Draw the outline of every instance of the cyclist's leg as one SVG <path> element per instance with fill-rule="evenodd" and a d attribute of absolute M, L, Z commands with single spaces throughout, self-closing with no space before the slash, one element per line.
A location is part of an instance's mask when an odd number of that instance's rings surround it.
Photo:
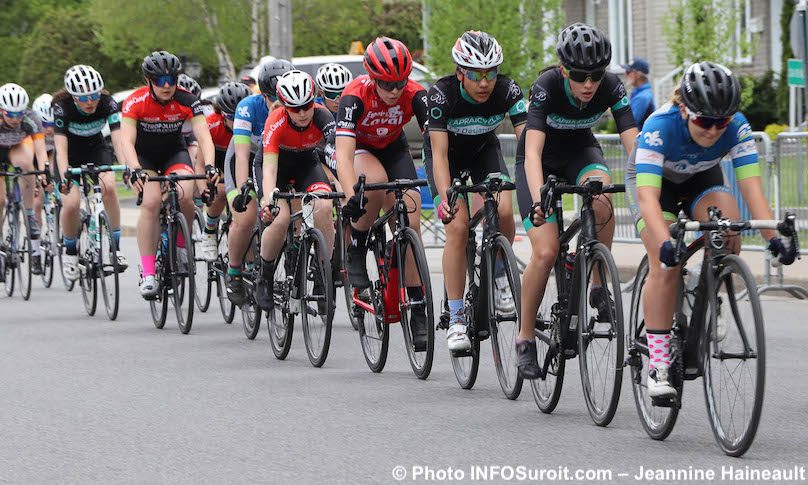
<path fill-rule="evenodd" d="M 498 139 L 494 138 L 480 153 L 477 160 L 478 167 L 485 172 L 483 179 L 491 173 L 498 172 L 508 180 L 512 180 L 504 160 Z M 499 230 L 512 244 L 514 240 L 516 228 L 513 209 L 513 196 L 512 191 L 503 191 L 498 198 Z"/>
<path fill-rule="evenodd" d="M 570 168 L 575 172 L 575 178 L 568 177 L 568 182 L 583 183 L 588 177 L 600 177 L 604 185 L 611 184 L 611 173 L 605 162 L 602 151 L 600 147 L 587 147 L 582 149 L 570 159 L 567 172 L 571 174 Z M 613 240 L 615 224 L 612 201 L 612 194 L 604 194 L 594 198 L 593 205 L 597 227 L 597 239 L 610 248 Z"/>
<path fill-rule="evenodd" d="M 116 177 L 114 172 L 105 172 L 100 175 L 100 183 L 104 207 L 110 220 L 111 227 L 116 244 L 120 245 L 120 205 L 116 189 Z M 95 160 L 98 165 L 108 165 L 112 164 L 112 154 L 110 150 L 107 146 L 103 146 L 93 154 L 91 160 Z"/>
<path fill-rule="evenodd" d="M 65 253 L 70 256 L 77 256 L 77 241 L 80 225 L 79 213 L 81 200 L 79 186 L 72 184 L 68 193 L 61 196 L 62 203 L 61 216 L 61 224 L 65 249 Z"/>
<path fill-rule="evenodd" d="M 23 171 L 30 171 L 34 170 L 34 155 L 33 144 L 28 137 L 22 142 L 11 148 L 8 153 L 8 158 L 12 165 L 19 168 Z M 18 179 L 24 206 L 28 215 L 33 216 L 33 208 L 34 186 L 35 179 L 34 176 L 18 177 Z"/>
<path fill-rule="evenodd" d="M 314 200 L 314 224 L 323 234 L 330 258 L 333 251 L 335 230 L 333 222 L 332 211 L 333 204 L 331 200 Z M 327 169 L 324 165 L 319 162 L 319 159 L 315 159 L 308 170 L 297 180 L 301 190 L 310 192 L 321 191 L 331 191 L 331 186 L 329 178 L 326 173 Z"/>
<path fill-rule="evenodd" d="M 160 230 L 158 225 L 160 208 L 162 199 L 161 184 L 153 183 L 144 183 L 143 196 L 138 220 L 136 237 L 141 260 L 141 275 L 143 279 L 140 288 L 142 297 L 151 297 L 156 295 L 159 289 L 154 278 L 156 271 L 156 251 Z M 139 162 L 142 168 L 150 175 L 156 175 L 159 165 L 139 154 Z"/>
<path fill-rule="evenodd" d="M 367 150 L 359 149 L 355 153 L 354 169 L 356 174 L 365 174 L 367 184 L 389 182 L 387 173 L 382 164 L 376 155 Z M 366 233 L 370 228 L 378 216 L 386 197 L 385 191 L 370 191 L 365 193 L 365 197 L 369 200 L 365 205 L 366 213 L 355 222 L 351 224 L 353 230 L 362 233 Z"/>
<path fill-rule="evenodd" d="M 208 225 L 214 224 L 218 224 L 218 219 L 224 209 L 225 203 L 224 183 L 222 180 L 217 186 L 216 195 L 210 206 L 207 209 L 207 213 Z M 220 174 L 224 174 L 225 162 L 225 152 L 221 150 L 216 150 L 215 165 Z"/>
<path fill-rule="evenodd" d="M 180 209 L 184 216 L 189 227 L 194 219 L 195 209 L 193 198 L 194 190 L 196 185 L 194 180 L 186 180 L 179 182 L 179 201 Z M 165 169 L 163 173 L 167 175 L 172 173 L 183 174 L 194 174 L 193 163 L 187 150 L 179 150 L 167 159 L 164 165 Z M 186 241 L 177 241 L 179 247 L 185 247 Z"/>
<path fill-rule="evenodd" d="M 720 166 L 716 165 L 710 169 L 697 175 L 699 182 L 694 192 L 695 196 L 690 204 L 685 207 L 689 217 L 694 220 L 705 221 L 709 219 L 708 208 L 713 206 L 719 209 L 723 217 L 733 220 L 739 219 L 740 213 L 737 201 L 728 186 L 724 185 L 723 172 Z M 727 244 L 729 249 L 737 255 L 740 251 L 741 241 L 737 234 L 727 238 Z"/>

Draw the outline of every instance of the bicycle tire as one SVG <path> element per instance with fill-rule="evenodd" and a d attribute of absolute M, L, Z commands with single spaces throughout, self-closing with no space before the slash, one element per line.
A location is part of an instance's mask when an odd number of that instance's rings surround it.
<path fill-rule="evenodd" d="M 487 314 L 490 330 L 491 342 L 496 372 L 502 391 L 509 400 L 514 400 L 519 397 L 523 384 L 523 379 L 519 374 L 517 368 L 516 339 L 520 331 L 519 312 L 521 308 L 521 285 L 515 256 L 510 243 L 507 238 L 500 234 L 493 239 L 487 253 L 487 268 L 491 270 L 487 272 L 485 301 L 487 305 Z M 509 286 L 514 306 L 513 314 L 497 311 L 494 295 L 494 289 L 496 285 L 496 261 L 501 261 Z M 512 328 L 501 324 L 504 322 L 512 322 Z"/>
<path fill-rule="evenodd" d="M 59 271 L 64 286 L 67 292 L 72 292 L 75 287 L 75 281 L 67 279 L 67 278 L 64 274 L 64 267 L 63 258 L 65 254 L 65 250 L 63 242 L 63 236 L 60 219 L 61 215 L 61 204 L 57 203 L 55 209 L 54 219 L 56 228 L 57 240 L 56 246 L 59 265 Z"/>
<path fill-rule="evenodd" d="M 301 319 L 304 341 L 310 363 L 315 367 L 321 367 L 326 361 L 330 347 L 334 310 L 330 260 L 325 239 L 321 231 L 316 228 L 309 228 L 303 243 L 303 255 L 298 286 L 303 290 L 301 298 Z M 316 295 L 317 283 L 318 277 L 323 295 Z M 325 316 L 321 313 L 325 308 Z"/>
<path fill-rule="evenodd" d="M 19 285 L 20 294 L 25 301 L 29 300 L 31 296 L 33 275 L 32 272 L 32 255 L 31 242 L 29 236 L 28 224 L 27 222 L 21 227 L 18 223 L 17 230 L 21 232 L 17 239 L 22 241 L 17 248 L 17 262 L 16 266 Z M 27 217 L 23 215 L 23 220 L 27 221 Z"/>
<path fill-rule="evenodd" d="M 368 244 L 368 250 L 367 257 L 372 257 L 373 261 L 368 265 L 370 286 L 360 294 L 359 290 L 352 290 L 352 299 L 362 299 L 375 309 L 372 314 L 353 304 L 353 316 L 358 320 L 360 343 L 366 363 L 372 372 L 379 373 L 384 369 L 389 351 L 389 326 L 384 320 L 384 302 L 380 278 L 380 273 L 382 269 L 379 265 L 383 263 L 385 256 L 385 242 L 384 231 L 374 234 Z M 371 274 L 370 268 L 375 270 L 375 274 Z"/>
<path fill-rule="evenodd" d="M 202 252 L 200 248 L 203 242 L 205 225 L 201 211 L 195 209 L 195 214 L 193 226 L 193 234 L 195 261 L 196 268 L 195 273 L 196 280 L 195 285 L 195 302 L 199 310 L 204 313 L 209 309 L 212 293 L 212 289 L 213 283 L 209 277 L 210 271 L 211 263 L 199 256 Z"/>
<path fill-rule="evenodd" d="M 634 288 L 632 293 L 628 333 L 626 333 L 628 356 L 627 362 L 631 370 L 632 389 L 636 408 L 642 425 L 648 436 L 655 440 L 664 440 L 670 435 L 678 418 L 679 406 L 665 407 L 655 406 L 647 395 L 647 375 L 649 367 L 647 351 L 647 339 L 645 335 L 642 292 L 649 273 L 648 260 L 647 254 L 642 260 L 636 274 Z M 676 355 L 672 351 L 672 355 L 676 360 Z M 639 349 L 644 346 L 644 351 Z"/>
<path fill-rule="evenodd" d="M 353 313 L 353 292 L 349 282 L 348 273 L 346 266 L 347 257 L 345 239 L 346 235 L 345 226 L 347 225 L 343 223 L 339 210 L 336 210 L 337 214 L 335 222 L 335 235 L 334 258 L 338 257 L 339 265 L 336 269 L 332 263 L 332 274 L 336 275 L 337 269 L 343 291 L 346 310 L 350 324 L 354 331 L 358 331 L 359 324 Z"/>
<path fill-rule="evenodd" d="M 286 260 L 288 252 L 285 244 L 276 261 L 276 267 L 273 276 L 273 296 L 274 306 L 267 316 L 267 326 L 270 345 L 274 355 L 279 360 L 285 360 L 291 348 L 294 326 L 294 315 L 290 307 L 291 302 Z"/>
<path fill-rule="evenodd" d="M 260 276 L 260 270 L 257 264 L 245 265 L 242 273 L 242 277 L 245 282 L 245 289 L 247 292 L 246 298 L 240 309 L 242 321 L 242 326 L 246 337 L 251 340 L 255 339 L 260 329 L 260 324 L 262 311 L 255 302 L 255 288 Z M 254 258 L 258 258 L 260 254 L 260 240 L 258 232 L 253 231 L 247 251 L 245 251 L 245 259 L 251 251 Z M 252 282 L 252 284 L 246 284 L 248 282 Z"/>
<path fill-rule="evenodd" d="M 218 263 L 221 267 L 221 271 L 217 272 L 216 282 L 217 286 L 217 297 L 219 301 L 220 310 L 225 324 L 232 324 L 235 316 L 236 306 L 231 302 L 227 296 L 226 287 L 226 276 L 229 266 L 228 235 L 229 231 L 227 224 L 219 237 L 218 252 Z"/>
<path fill-rule="evenodd" d="M 753 442 L 758 428 L 761 415 L 765 390 L 765 367 L 766 361 L 764 321 L 755 279 L 744 260 L 733 254 L 721 258 L 716 284 L 720 290 L 723 282 L 730 312 L 735 320 L 734 328 L 738 331 L 739 338 L 726 334 L 733 329 L 733 325 L 728 323 L 727 333 L 721 338 L 719 329 L 713 330 L 713 326 L 717 325 L 716 300 L 720 295 L 710 294 L 709 324 L 704 326 L 701 340 L 704 369 L 703 385 L 705 394 L 708 416 L 717 443 L 725 454 L 736 457 L 741 456 L 747 451 Z M 731 387 L 721 384 L 715 385 L 712 371 L 716 368 L 720 371 L 723 367 L 732 368 L 713 356 L 718 352 L 724 355 L 739 354 L 747 355 L 752 339 L 754 342 L 755 359 L 740 357 L 732 360 L 742 361 L 744 365 L 752 360 L 756 368 L 755 387 L 751 412 L 741 433 L 733 439 L 729 436 L 732 430 L 725 427 L 723 422 L 720 403 L 716 404 L 716 392 L 720 395 Z M 739 293 L 742 299 L 747 299 L 753 322 L 750 329 L 741 329 L 743 322 L 738 322 L 739 313 Z M 740 371 L 742 376 L 729 377 L 735 386 L 739 385 L 742 377 L 750 373 Z M 733 399 L 729 409 L 734 411 L 739 407 L 743 410 L 747 409 L 746 405 L 736 407 L 737 399 Z M 736 293 L 734 285 L 742 282 L 746 292 Z M 729 418 L 730 429 L 739 423 L 733 418 Z M 732 273 L 740 277 L 733 283 Z M 749 336 L 750 331 L 755 331 L 754 340 Z M 739 366 L 735 366 L 734 373 L 738 372 Z M 724 351 L 724 346 L 728 347 L 729 352 Z"/>
<path fill-rule="evenodd" d="M 188 334 L 192 328 L 195 303 L 195 269 L 193 245 L 187 221 L 183 213 L 177 213 L 171 228 L 171 234 L 169 238 L 169 248 L 171 269 L 170 276 L 173 304 L 177 318 L 178 328 L 182 334 Z M 178 243 L 180 234 L 185 242 L 185 257 L 181 259 Z M 183 308 L 184 304 L 188 308 Z"/>
<path fill-rule="evenodd" d="M 585 277 L 581 279 L 581 291 L 579 295 L 578 352 L 581 380 L 585 403 L 590 416 L 597 426 L 605 427 L 613 420 L 619 402 L 622 383 L 624 356 L 624 341 L 622 296 L 618 271 L 610 251 L 603 243 L 595 242 L 585 253 Z M 591 305 L 588 299 L 590 284 L 594 285 L 593 274 L 597 270 L 600 277 L 601 288 L 605 288 L 613 301 L 614 305 L 610 307 L 605 329 L 600 314 L 595 319 L 589 316 Z M 596 355 L 604 355 L 607 359 L 600 364 L 594 363 L 598 367 L 607 366 L 603 373 L 594 372 L 590 365 Z M 603 383 L 603 393 L 597 391 L 593 378 L 601 375 L 606 378 Z M 605 350 L 601 353 L 599 343 L 604 340 L 608 342 Z M 590 356 L 589 351 L 594 348 L 595 352 Z M 609 347 L 613 348 L 614 352 L 608 352 Z M 604 400 L 598 400 L 599 394 Z M 608 378 L 612 376 L 611 383 Z"/>
<path fill-rule="evenodd" d="M 162 252 L 162 249 L 158 249 L 155 262 L 155 278 L 158 285 L 158 294 L 156 298 L 149 301 L 150 309 L 154 326 L 158 329 L 163 329 L 166 322 L 168 310 L 168 286 L 165 281 L 164 274 L 165 260 L 165 256 Z"/>
<path fill-rule="evenodd" d="M 425 325 L 427 333 L 426 349 L 422 351 L 416 351 L 413 341 L 413 331 L 412 324 L 415 312 L 409 300 L 409 291 L 399 291 L 399 311 L 401 318 L 401 327 L 403 332 L 408 359 L 415 376 L 422 380 L 427 379 L 431 371 L 434 359 L 435 331 L 434 310 L 432 296 L 431 279 L 424 248 L 419 235 L 411 227 L 405 227 L 400 233 L 399 240 L 402 251 L 396 254 L 398 265 L 399 288 L 406 288 L 407 259 L 408 248 L 411 248 L 413 259 L 423 295 L 423 300 L 421 304 L 424 308 Z M 402 296 L 408 301 L 400 301 Z"/>
<path fill-rule="evenodd" d="M 93 255 L 90 249 L 89 217 L 83 209 L 81 212 L 81 226 L 78 240 L 79 272 L 79 283 L 86 312 L 90 317 L 95 314 L 97 307 L 97 280 L 93 260 Z"/>
<path fill-rule="evenodd" d="M 98 253 L 99 260 L 97 264 L 101 290 L 108 318 L 112 321 L 116 320 L 119 308 L 119 270 L 117 256 L 117 245 L 114 239 L 110 221 L 106 211 L 102 211 L 99 216 L 98 237 L 99 242 Z"/>
<path fill-rule="evenodd" d="M 3 265 L 4 277 L 4 289 L 7 297 L 13 296 L 16 280 L 16 253 L 15 249 L 17 244 L 14 237 L 17 233 L 12 229 L 14 221 L 18 220 L 18 211 L 12 207 L 12 205 L 7 203 L 5 218 L 3 222 L 3 248 L 5 253 Z"/>
<path fill-rule="evenodd" d="M 553 412 L 559 401 L 564 381 L 566 361 L 560 349 L 561 345 L 561 325 L 564 324 L 552 310 L 558 302 L 558 290 L 563 283 L 561 278 L 565 277 L 556 272 L 558 265 L 549 274 L 543 298 L 536 318 L 537 332 L 544 332 L 551 342 L 549 344 L 545 342 L 537 335 L 536 339 L 538 363 L 540 367 L 544 367 L 548 352 L 555 352 L 549 364 L 545 378 L 530 380 L 531 387 L 535 403 L 542 413 L 549 414 Z M 539 325 L 543 329 L 538 329 Z"/>
<path fill-rule="evenodd" d="M 468 257 L 467 264 L 467 276 L 471 274 L 476 276 L 476 281 L 466 281 L 467 289 L 464 295 L 464 311 L 468 328 L 472 330 L 468 334 L 472 346 L 468 351 L 461 353 L 449 351 L 453 372 L 458 383 L 462 389 L 468 390 L 473 388 L 478 374 L 480 358 L 480 341 L 473 330 L 478 320 L 479 310 L 478 286 L 480 271 L 479 265 L 475 265 L 474 259 Z M 444 306 L 448 322 L 448 307 Z M 444 300 L 448 298 L 444 292 Z"/>
<path fill-rule="evenodd" d="M 42 257 L 42 270 L 41 279 L 45 288 L 51 288 L 54 276 L 54 257 L 56 244 L 55 243 L 55 223 L 52 223 L 52 219 L 47 217 L 48 205 L 45 206 L 46 220 L 45 227 L 46 229 L 40 238 L 40 249 Z M 45 194 L 45 197 L 49 197 L 49 194 Z"/>

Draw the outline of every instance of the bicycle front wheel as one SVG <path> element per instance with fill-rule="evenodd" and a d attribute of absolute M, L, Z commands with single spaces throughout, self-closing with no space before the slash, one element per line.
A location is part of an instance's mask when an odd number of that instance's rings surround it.
<path fill-rule="evenodd" d="M 534 399 L 540 411 L 546 414 L 552 413 L 558 404 L 564 380 L 566 360 L 561 349 L 561 321 L 558 314 L 554 313 L 553 309 L 558 303 L 558 290 L 562 277 L 553 269 L 548 278 L 544 293 L 535 322 L 535 328 L 538 365 L 546 370 L 546 375 L 544 379 L 539 378 L 530 381 Z"/>
<path fill-rule="evenodd" d="M 157 282 L 159 286 L 158 294 L 155 299 L 149 300 L 150 310 L 154 325 L 158 329 L 163 329 L 167 318 L 169 290 L 166 279 L 164 278 L 165 272 L 163 269 L 166 264 L 166 256 L 162 253 L 162 249 L 158 249 L 155 266 L 156 271 L 155 276 Z"/>
<path fill-rule="evenodd" d="M 16 272 L 16 249 L 18 242 L 15 238 L 17 234 L 15 227 L 18 222 L 18 212 L 9 205 L 6 205 L 7 209 L 3 223 L 2 229 L 3 239 L 0 247 L 4 254 L 3 259 L 4 285 L 5 293 L 8 297 L 12 296 L 15 288 Z"/>
<path fill-rule="evenodd" d="M 288 261 L 288 252 L 285 245 L 276 261 L 273 286 L 273 309 L 267 315 L 267 326 L 270 345 L 275 356 L 278 360 L 283 360 L 287 357 L 291 347 L 294 325 L 294 313 L 291 312 L 290 303 L 291 292 L 289 279 L 286 274 L 295 274 L 295 269 L 291 266 L 297 263 L 293 261 Z"/>
<path fill-rule="evenodd" d="M 219 271 L 216 271 L 217 297 L 218 297 L 220 309 L 223 319 L 226 324 L 231 324 L 235 316 L 236 306 L 229 300 L 226 290 L 226 276 L 229 266 L 228 235 L 229 230 L 226 225 L 219 239 L 218 250 L 219 257 L 216 263 L 219 267 Z"/>
<path fill-rule="evenodd" d="M 367 261 L 368 275 L 370 282 L 370 286 L 364 290 L 352 289 L 352 317 L 357 320 L 360 342 L 365 360 L 372 372 L 377 373 L 382 371 L 386 363 L 389 346 L 389 327 L 384 318 L 385 314 L 383 291 L 380 278 L 380 266 L 384 261 L 385 243 L 383 233 L 373 236 L 368 246 Z M 357 304 L 361 302 L 373 310 L 369 311 Z"/>
<path fill-rule="evenodd" d="M 64 287 L 68 292 L 72 292 L 75 286 L 75 280 L 70 280 L 65 276 L 64 271 L 63 259 L 65 252 L 63 241 L 63 236 L 61 228 L 61 223 L 60 219 L 61 215 L 61 205 L 57 204 L 54 210 L 55 211 L 54 215 L 55 233 L 57 237 L 56 244 L 55 242 L 56 255 L 59 265 L 59 272 L 61 276 Z"/>
<path fill-rule="evenodd" d="M 516 339 L 520 332 L 519 313 L 521 306 L 521 287 L 515 258 L 509 240 L 502 235 L 498 235 L 492 241 L 488 251 L 490 273 L 486 276 L 487 295 L 485 296 L 488 306 L 488 320 L 491 330 L 491 341 L 495 367 L 501 388 L 507 398 L 513 400 L 517 399 L 521 392 L 523 381 L 517 370 Z"/>
<path fill-rule="evenodd" d="M 316 227 L 308 230 L 307 236 L 304 240 L 302 251 L 303 259 L 300 273 L 298 275 L 298 284 L 301 291 L 301 317 L 304 340 L 309 360 L 314 367 L 321 367 L 326 361 L 330 346 L 334 308 L 329 252 L 323 234 Z"/>
<path fill-rule="evenodd" d="M 608 248 L 599 242 L 592 245 L 586 252 L 584 276 L 579 297 L 578 345 L 581 380 L 587 409 L 593 421 L 599 426 L 607 426 L 613 418 L 619 401 L 622 380 L 624 352 L 623 310 L 619 276 L 616 265 Z"/>
<path fill-rule="evenodd" d="M 31 250 L 31 243 L 26 221 L 26 225 L 17 225 L 17 230 L 21 232 L 16 239 L 21 242 L 17 247 L 17 253 L 16 258 L 17 262 L 16 266 L 20 292 L 22 297 L 26 301 L 30 299 L 32 280 L 32 274 L 31 261 L 33 257 Z M 23 219 L 27 219 L 25 216 Z"/>
<path fill-rule="evenodd" d="M 48 216 L 51 207 L 45 207 L 46 219 L 45 229 L 42 234 L 40 240 L 42 271 L 41 277 L 45 288 L 50 288 L 52 285 L 54 274 L 56 242 L 56 230 L 54 221 L 52 215 Z"/>
<path fill-rule="evenodd" d="M 113 237 L 110 222 L 106 212 L 102 212 L 99 218 L 98 237 L 99 235 L 98 260 L 99 276 L 101 289 L 107 315 L 110 320 L 116 320 L 119 307 L 119 272 L 117 256 L 117 245 Z"/>
<path fill-rule="evenodd" d="M 412 228 L 407 227 L 401 232 L 399 242 L 401 251 L 397 254 L 399 270 L 399 288 L 406 288 L 406 291 L 399 291 L 399 309 L 407 354 L 414 374 L 420 379 L 426 379 L 431 371 L 434 355 L 435 335 L 434 312 L 430 274 L 423 245 L 419 236 Z M 407 278 L 409 272 L 411 280 Z"/>
<path fill-rule="evenodd" d="M 192 229 L 192 233 L 195 258 L 195 293 L 194 298 L 198 309 L 202 312 L 206 312 L 209 307 L 211 299 L 213 282 L 209 277 L 211 263 L 203 258 L 202 245 L 205 237 L 204 230 L 205 224 L 201 210 L 196 210 Z"/>
<path fill-rule="evenodd" d="M 765 350 L 764 323 L 756 283 L 746 263 L 738 255 L 728 255 L 721 259 L 716 280 L 717 292 L 709 296 L 707 320 L 702 338 L 702 351 L 704 366 L 704 384 L 708 414 L 713 432 L 720 448 L 729 456 L 742 456 L 752 444 L 759 424 L 764 396 L 766 355 Z"/>
<path fill-rule="evenodd" d="M 170 238 L 169 248 L 170 280 L 173 304 L 177 318 L 178 327 L 182 334 L 188 334 L 192 327 L 195 302 L 194 250 L 186 218 L 182 213 L 177 213 L 171 228 L 172 234 Z M 184 242 L 184 247 L 179 246 Z"/>
<path fill-rule="evenodd" d="M 89 227 L 89 218 L 83 210 L 82 212 L 80 233 L 78 241 L 79 269 L 79 283 L 86 312 L 91 316 L 95 314 L 97 306 L 97 278 L 95 264 L 96 259 L 94 250 L 91 245 L 91 237 Z"/>

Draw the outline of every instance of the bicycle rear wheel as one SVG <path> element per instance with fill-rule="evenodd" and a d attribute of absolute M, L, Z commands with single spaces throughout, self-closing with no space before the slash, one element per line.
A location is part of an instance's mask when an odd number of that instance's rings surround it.
<path fill-rule="evenodd" d="M 227 297 L 226 286 L 226 276 L 229 266 L 228 235 L 229 230 L 227 225 L 219 237 L 218 253 L 219 255 L 217 263 L 222 271 L 218 271 L 216 279 L 217 287 L 217 295 L 221 313 L 226 324 L 231 324 L 234 319 L 236 307 Z"/>
<path fill-rule="evenodd" d="M 644 320 L 643 291 L 649 272 L 648 259 L 645 255 L 638 268 L 631 300 L 629 327 L 626 334 L 628 354 L 627 362 L 631 369 L 631 377 L 633 394 L 640 421 L 649 437 L 655 440 L 665 440 L 673 430 L 679 411 L 678 405 L 673 405 L 669 407 L 656 406 L 648 395 L 647 386 L 649 367 L 647 336 Z M 672 348 L 671 357 L 678 358 Z"/>
<path fill-rule="evenodd" d="M 179 330 L 184 334 L 188 334 L 192 328 L 195 302 L 194 250 L 187 222 L 184 214 L 178 212 L 171 227 L 172 235 L 169 240 L 169 252 L 171 256 L 169 260 L 171 266 L 170 279 L 173 307 L 174 305 Z M 186 244 L 184 248 L 179 246 L 180 239 Z"/>
<path fill-rule="evenodd" d="M 383 290 L 380 279 L 380 265 L 384 263 L 385 243 L 383 235 L 374 235 L 369 242 L 367 256 L 367 264 L 370 286 L 362 291 L 352 290 L 354 294 L 351 299 L 360 301 L 370 306 L 374 310 L 368 311 L 353 302 L 352 307 L 353 317 L 357 320 L 360 342 L 365 360 L 371 371 L 375 373 L 381 372 L 385 366 L 389 348 L 389 326 L 384 320 L 385 311 L 383 296 Z"/>
<path fill-rule="evenodd" d="M 558 404 L 564 380 L 566 362 L 561 349 L 561 328 L 562 322 L 558 314 L 553 311 L 558 302 L 558 287 L 562 284 L 559 276 L 554 268 L 550 273 L 540 307 L 535 322 L 538 365 L 542 368 L 547 365 L 545 378 L 530 380 L 533 396 L 539 410 L 546 414 L 552 413 Z"/>
<path fill-rule="evenodd" d="M 166 263 L 165 258 L 162 252 L 162 249 L 158 249 L 156 257 L 155 267 L 156 271 L 155 276 L 156 281 L 159 286 L 159 290 L 156 298 L 149 301 L 150 309 L 154 325 L 158 329 L 163 329 L 167 318 L 169 290 L 167 283 L 164 277 L 165 273 L 163 269 Z"/>
<path fill-rule="evenodd" d="M 32 255 L 27 222 L 23 225 L 17 225 L 17 229 L 20 233 L 16 239 L 21 242 L 17 247 L 16 267 L 20 293 L 22 297 L 25 301 L 30 300 L 32 280 L 32 270 L 31 265 Z M 28 218 L 23 217 L 24 220 Z"/>
<path fill-rule="evenodd" d="M 300 272 L 298 276 L 301 293 L 301 317 L 304 340 L 309 360 L 314 367 L 321 367 L 325 362 L 329 352 L 334 312 L 334 307 L 329 253 L 324 237 L 317 228 L 308 229 L 308 233 L 303 243 L 303 259 Z"/>
<path fill-rule="evenodd" d="M 17 232 L 14 228 L 18 221 L 18 212 L 7 203 L 5 217 L 3 223 L 3 231 L 2 229 L 3 238 L 1 247 L 4 254 L 3 259 L 4 285 L 6 296 L 11 297 L 15 289 L 16 275 L 16 253 L 17 241 L 15 238 Z"/>
<path fill-rule="evenodd" d="M 586 266 L 579 296 L 578 349 L 581 379 L 586 405 L 591 418 L 599 426 L 607 426 L 613 418 L 619 401 L 622 381 L 624 354 L 623 308 L 619 276 L 616 265 L 608 248 L 598 241 L 587 250 L 585 260 Z"/>
<path fill-rule="evenodd" d="M 119 306 L 119 272 L 117 256 L 117 245 L 113 237 L 110 222 L 106 212 L 101 212 L 99 219 L 99 225 L 98 229 L 99 237 L 99 242 L 98 253 L 99 259 L 98 263 L 101 291 L 105 305 L 106 312 L 109 319 L 114 321 L 117 317 Z"/>
<path fill-rule="evenodd" d="M 521 287 L 515 258 L 509 241 L 503 235 L 498 235 L 492 241 L 488 254 L 491 273 L 487 275 L 485 300 L 488 306 L 488 320 L 491 332 L 491 342 L 497 376 L 502 390 L 508 399 L 516 400 L 521 392 L 523 381 L 517 370 L 516 339 L 520 332 L 519 313 L 521 306 Z"/>
<path fill-rule="evenodd" d="M 67 279 L 64 273 L 63 259 L 65 252 L 63 241 L 63 234 L 61 228 L 61 223 L 60 219 L 61 215 L 61 205 L 57 204 L 55 208 L 54 219 L 56 228 L 55 233 L 57 235 L 56 250 L 56 256 L 58 260 L 59 268 L 59 273 L 61 276 L 64 287 L 68 292 L 72 292 L 75 286 L 75 281 Z"/>
<path fill-rule="evenodd" d="M 196 210 L 192 230 L 193 243 L 195 258 L 195 293 L 194 298 L 198 309 L 202 312 L 206 312 L 209 307 L 211 299 L 213 283 L 209 277 L 211 263 L 203 258 L 202 244 L 205 236 L 204 231 L 205 225 L 201 211 Z"/>
<path fill-rule="evenodd" d="M 747 265 L 738 255 L 727 255 L 721 260 L 716 281 L 718 293 L 710 295 L 707 322 L 702 338 L 702 350 L 704 366 L 704 389 L 710 423 L 718 445 L 728 456 L 742 456 L 752 444 L 759 424 L 764 397 L 766 356 L 765 347 L 764 322 L 755 280 Z"/>
<path fill-rule="evenodd" d="M 95 314 L 97 306 L 97 278 L 95 264 L 95 255 L 91 245 L 89 230 L 89 217 L 83 210 L 81 213 L 81 226 L 78 240 L 79 270 L 79 283 L 86 312 L 91 316 Z"/>
<path fill-rule="evenodd" d="M 285 245 L 276 261 L 273 286 L 273 310 L 267 314 L 267 326 L 270 345 L 276 358 L 282 361 L 286 358 L 291 348 L 292 339 L 294 328 L 294 315 L 290 308 L 291 291 L 288 273 L 295 274 L 295 269 L 290 266 L 296 262 L 287 262 L 287 249 Z"/>
<path fill-rule="evenodd" d="M 348 273 L 346 267 L 347 256 L 346 251 L 346 226 L 343 222 L 338 209 L 335 224 L 335 240 L 333 262 L 339 261 L 339 267 L 335 268 L 332 262 L 332 275 L 339 277 L 339 280 L 334 280 L 335 285 L 339 284 L 342 286 L 346 307 L 346 309 L 352 328 L 358 332 L 359 324 L 352 311 L 353 299 L 353 292 L 349 282 Z"/>

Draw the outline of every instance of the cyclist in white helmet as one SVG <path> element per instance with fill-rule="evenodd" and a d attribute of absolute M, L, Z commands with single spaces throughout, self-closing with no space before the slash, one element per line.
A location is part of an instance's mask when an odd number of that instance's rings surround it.
<path fill-rule="evenodd" d="M 53 140 L 54 132 L 54 123 L 52 107 L 51 103 L 53 98 L 51 94 L 43 93 L 34 100 L 32 104 L 32 110 L 39 116 L 45 138 L 45 143 L 49 162 L 54 169 L 55 167 L 53 163 L 54 144 Z M 43 224 L 42 218 L 44 203 L 44 190 L 35 190 L 34 206 L 35 214 L 35 219 L 41 228 Z M 51 191 L 53 186 L 47 186 L 46 190 Z"/>
<path fill-rule="evenodd" d="M 108 123 L 113 146 L 118 160 L 124 161 L 120 148 L 120 125 L 121 119 L 120 106 L 104 88 L 104 82 L 101 76 L 93 67 L 86 65 L 75 65 L 67 70 L 64 77 L 64 89 L 56 93 L 53 100 L 56 158 L 59 175 L 70 169 L 89 163 L 104 165 L 113 164 L 112 151 L 102 134 L 102 128 Z M 66 180 L 60 183 L 60 191 L 63 195 L 63 205 L 61 219 L 65 256 L 63 260 L 63 271 L 66 278 L 73 280 L 79 277 L 77 243 L 80 226 L 79 214 L 80 200 L 78 187 Z M 120 248 L 120 207 L 115 188 L 115 177 L 113 171 L 100 174 L 103 201 L 112 226 L 113 241 Z M 118 262 L 121 272 L 129 266 L 122 252 L 117 251 Z"/>
<path fill-rule="evenodd" d="M 0 168 L 7 162 L 24 171 L 31 171 L 37 168 L 49 169 L 48 160 L 42 127 L 39 117 L 28 107 L 29 97 L 25 89 L 15 83 L 8 83 L 0 86 Z M 32 258 L 31 265 L 32 273 L 41 274 L 41 263 L 39 253 L 40 226 L 34 216 L 34 194 L 37 181 L 33 176 L 20 177 L 20 185 L 25 213 L 27 218 Z M 5 205 L 5 181 L 0 177 L 0 222 L 3 218 L 3 209 Z"/>
<path fill-rule="evenodd" d="M 346 67 L 337 63 L 328 63 L 319 67 L 316 73 L 315 81 L 318 92 L 318 99 L 315 100 L 322 103 L 334 116 L 335 118 L 339 107 L 339 101 L 343 91 L 347 85 L 353 78 L 351 71 Z"/>

